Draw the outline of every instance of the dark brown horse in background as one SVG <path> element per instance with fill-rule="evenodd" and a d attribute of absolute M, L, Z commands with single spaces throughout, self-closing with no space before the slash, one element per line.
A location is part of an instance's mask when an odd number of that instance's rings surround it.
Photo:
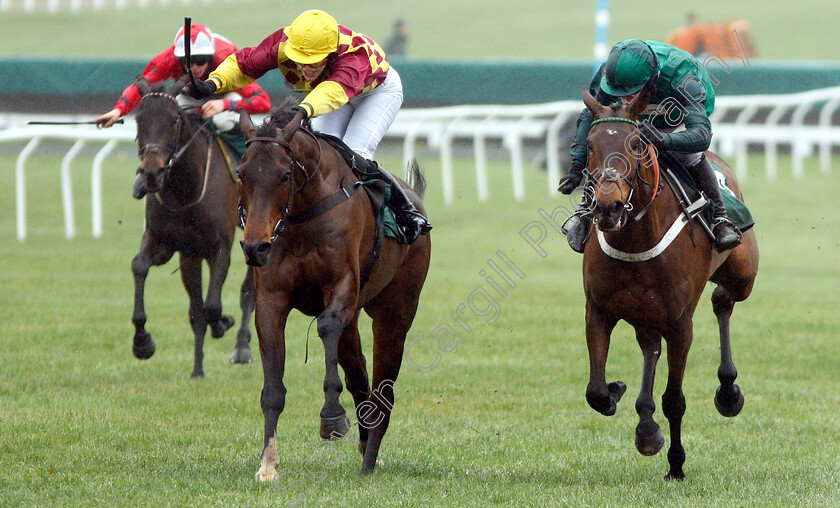
<path fill-rule="evenodd" d="M 669 185 L 659 186 L 655 154 L 638 135 L 636 120 L 647 105 L 649 95 L 643 92 L 626 105 L 602 106 L 586 91 L 583 99 L 594 118 L 588 139 L 590 171 L 595 179 L 593 220 L 598 229 L 588 240 L 584 251 L 583 276 L 586 301 L 586 333 L 590 362 L 590 379 L 585 396 L 591 407 L 604 415 L 612 415 L 626 387 L 621 381 L 606 383 L 605 372 L 611 332 L 619 319 L 633 326 L 644 357 L 642 383 L 635 406 L 640 418 L 636 431 L 636 446 L 640 453 L 654 456 L 664 444 L 664 437 L 653 417 L 655 406 L 652 393 L 656 363 L 660 355 L 662 336 L 667 344 L 668 380 L 662 399 L 662 410 L 670 425 L 671 444 L 668 454 L 670 469 L 666 479 L 682 479 L 685 454 L 681 441 L 681 423 L 686 407 L 682 386 L 687 357 L 693 338 L 693 314 L 707 280 L 718 284 L 712 295 L 713 308 L 719 324 L 721 357 L 718 375 L 721 384 L 715 395 L 715 405 L 720 413 L 729 417 L 738 415 L 744 403 L 743 394 L 734 382 L 737 374 L 730 350 L 729 322 L 735 301 L 745 300 L 751 292 L 758 267 L 758 248 L 753 230 L 744 231 L 741 245 L 730 251 L 717 253 L 704 233 L 690 233 L 693 222 L 684 227 L 663 251 L 663 239 L 673 224 L 679 226 L 681 212 L 673 190 Z M 707 156 L 724 172 L 731 190 L 742 200 L 736 179 L 730 168 L 715 154 L 707 152 Z M 646 214 L 637 215 L 649 205 Z M 636 218 L 629 210 L 637 210 Z"/>
<path fill-rule="evenodd" d="M 131 262 L 135 283 L 135 300 L 132 320 L 135 326 L 133 353 L 138 359 L 148 359 L 155 353 L 155 343 L 145 328 L 144 287 L 149 268 L 166 263 L 178 251 L 180 255 L 180 274 L 190 300 L 189 317 L 195 340 L 193 377 L 203 376 L 203 345 L 206 328 L 210 326 L 213 337 L 220 338 L 234 323 L 233 317 L 222 314 L 221 290 L 230 264 L 230 253 L 238 221 L 238 185 L 232 178 L 222 148 L 197 113 L 180 108 L 175 97 L 184 85 L 183 79 L 164 88 L 159 85 L 152 89 L 142 79 L 137 84 L 143 96 L 136 110 L 137 137 L 141 162 L 138 172 L 143 175 L 148 192 L 145 209 L 145 227 L 139 252 Z M 241 288 L 242 319 L 231 361 L 237 363 L 251 363 L 249 320 L 254 307 L 253 275 L 249 269 Z M 206 301 L 202 296 L 202 260 L 207 260 L 210 276 Z"/>
<path fill-rule="evenodd" d="M 324 344 L 326 369 L 324 381 L 325 404 L 320 412 L 322 439 L 341 439 L 350 429 L 350 423 L 338 399 L 342 386 L 337 366 L 343 369 L 347 386 L 356 406 L 363 474 L 374 470 L 381 442 L 388 426 L 394 401 L 393 387 L 400 370 L 406 336 L 413 321 L 430 262 L 431 238 L 423 235 L 410 245 L 399 244 L 390 237 L 382 238 L 381 253 L 365 281 L 373 254 L 376 226 L 369 196 L 359 188 L 359 180 L 336 149 L 301 125 L 302 115 L 293 116 L 288 101 L 257 132 L 246 113 L 242 113 L 241 126 L 248 144 L 239 169 L 241 181 L 241 201 L 247 212 L 242 246 L 248 264 L 254 266 L 257 298 L 255 320 L 264 372 L 261 405 L 265 422 L 264 444 L 257 476 L 259 480 L 274 480 L 280 460 L 276 441 L 276 424 L 285 404 L 285 327 L 290 310 L 296 309 L 308 316 L 317 316 L 317 331 Z M 370 388 L 365 359 L 361 347 L 357 320 L 363 308 L 373 321 L 373 393 Z M 419 210 L 423 210 L 418 194 L 406 189 Z M 415 164 L 414 177 L 423 179 Z"/>

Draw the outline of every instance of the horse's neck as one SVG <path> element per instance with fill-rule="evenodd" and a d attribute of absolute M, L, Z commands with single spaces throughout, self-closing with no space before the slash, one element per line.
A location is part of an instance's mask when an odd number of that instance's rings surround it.
<path fill-rule="evenodd" d="M 298 172 L 296 185 L 305 185 L 301 193 L 307 204 L 307 208 L 315 205 L 321 200 L 326 198 L 340 189 L 343 174 L 351 172 L 345 166 L 342 158 L 335 153 L 333 148 L 326 143 L 318 141 L 307 134 L 301 133 L 307 139 L 304 151 L 304 159 L 298 161 L 304 166 L 308 174 L 309 182 L 304 181 L 302 174 Z"/>

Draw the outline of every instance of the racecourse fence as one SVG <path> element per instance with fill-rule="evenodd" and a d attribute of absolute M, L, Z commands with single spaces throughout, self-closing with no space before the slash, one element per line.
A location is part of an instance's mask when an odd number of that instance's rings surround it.
<path fill-rule="evenodd" d="M 546 164 L 546 192 L 555 196 L 561 168 L 561 131 L 574 123 L 581 110 L 580 101 L 561 101 L 543 104 L 513 106 L 469 105 L 434 108 L 414 108 L 401 110 L 385 138 L 402 143 L 403 158 L 406 163 L 416 156 L 420 145 L 439 154 L 442 171 L 441 185 L 445 203 L 454 201 L 454 146 L 471 146 L 475 165 L 477 196 L 481 202 L 490 199 L 487 171 L 488 145 L 503 147 L 509 154 L 513 197 L 523 201 L 526 196 L 524 170 L 527 146 L 544 152 Z M 803 177 L 803 159 L 818 154 L 822 173 L 830 172 L 832 155 L 840 145 L 840 86 L 813 91 L 784 95 L 718 96 L 712 120 L 714 133 L 712 149 L 729 159 L 740 179 L 749 178 L 748 151 L 758 149 L 765 154 L 765 177 L 772 181 L 778 176 L 778 155 L 783 151 L 791 153 L 792 174 L 796 178 Z M 62 161 L 60 174 L 66 237 L 75 237 L 75 221 L 70 173 L 72 162 L 85 147 L 98 147 L 91 166 L 92 232 L 95 238 L 102 237 L 102 164 L 118 145 L 135 143 L 135 125 L 132 116 L 127 117 L 125 123 L 103 131 L 91 126 L 28 125 L 27 121 L 48 119 L 34 115 L 0 113 L 0 143 L 25 143 L 17 158 L 15 170 L 17 233 L 18 240 L 26 239 L 26 161 L 44 141 L 73 142 Z M 49 120 L 80 121 L 88 118 L 49 115 Z"/>
<path fill-rule="evenodd" d="M 87 10 L 101 11 L 106 10 L 123 10 L 131 7 L 146 8 L 154 5 L 163 6 L 178 4 L 185 5 L 218 3 L 219 0 L 0 0 L 0 12 L 48 12 L 52 13 L 67 12 L 79 12 Z M 233 0 L 222 0 L 227 4 Z"/>

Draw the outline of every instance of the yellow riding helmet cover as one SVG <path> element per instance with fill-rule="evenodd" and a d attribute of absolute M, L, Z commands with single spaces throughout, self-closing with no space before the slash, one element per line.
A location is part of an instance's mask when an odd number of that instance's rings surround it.
<path fill-rule="evenodd" d="M 308 10 L 299 15 L 287 29 L 288 38 L 284 50 L 286 57 L 299 64 L 313 64 L 319 62 L 338 49 L 339 29 L 336 20 L 326 12 L 318 10 Z"/>

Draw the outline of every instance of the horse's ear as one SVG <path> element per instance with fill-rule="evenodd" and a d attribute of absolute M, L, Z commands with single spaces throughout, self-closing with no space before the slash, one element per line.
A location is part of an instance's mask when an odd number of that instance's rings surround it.
<path fill-rule="evenodd" d="M 240 113 L 240 121 L 239 121 L 241 130 L 246 141 L 250 140 L 256 133 L 252 120 L 248 112 L 243 109 Z"/>
<path fill-rule="evenodd" d="M 178 80 L 166 87 L 165 92 L 167 95 L 176 96 L 182 91 L 186 83 L 188 76 L 184 75 Z"/>
<path fill-rule="evenodd" d="M 604 108 L 590 92 L 587 88 L 584 88 L 583 97 L 584 103 L 591 113 L 594 118 L 598 118 L 600 111 Z"/>
<path fill-rule="evenodd" d="M 304 111 L 301 107 L 293 118 L 287 125 L 287 126 L 280 131 L 280 136 L 286 143 L 290 143 L 294 135 L 300 128 L 304 119 Z"/>
<path fill-rule="evenodd" d="M 638 118 L 649 104 L 655 86 L 648 82 L 636 95 L 627 106 L 627 109 L 632 119 Z"/>
<path fill-rule="evenodd" d="M 141 96 L 144 96 L 149 93 L 150 89 L 149 83 L 146 78 L 141 76 L 135 81 L 135 85 L 136 85 Z"/>

